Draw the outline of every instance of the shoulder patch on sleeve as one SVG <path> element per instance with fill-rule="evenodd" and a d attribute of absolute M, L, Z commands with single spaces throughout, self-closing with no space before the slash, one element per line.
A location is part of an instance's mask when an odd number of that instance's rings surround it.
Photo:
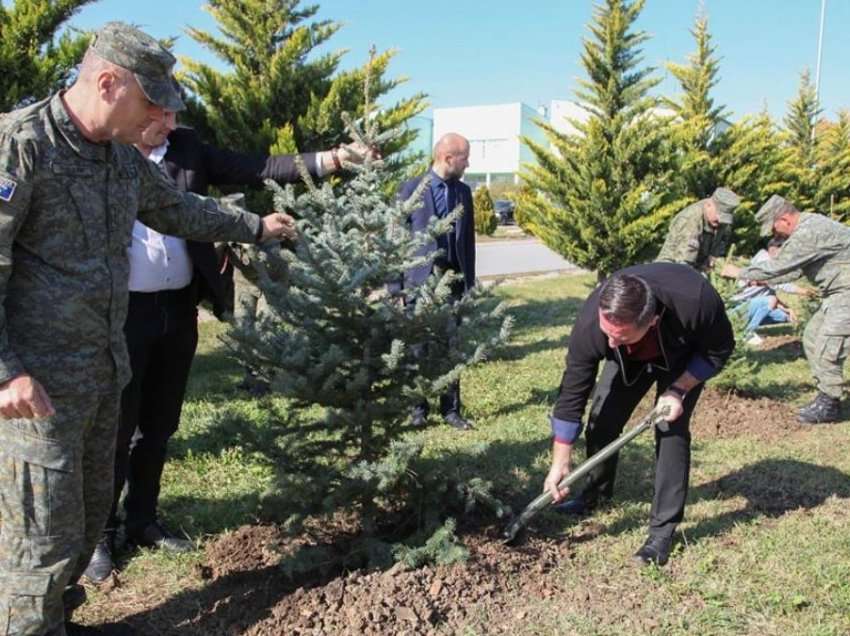
<path fill-rule="evenodd" d="M 0 177 L 0 200 L 9 203 L 14 195 L 17 186 L 17 182 L 8 178 Z"/>

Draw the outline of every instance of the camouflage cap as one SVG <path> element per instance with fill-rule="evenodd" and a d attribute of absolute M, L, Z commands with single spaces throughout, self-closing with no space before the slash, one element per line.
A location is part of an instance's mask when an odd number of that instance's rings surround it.
<path fill-rule="evenodd" d="M 740 197 L 730 189 L 724 187 L 720 187 L 713 192 L 711 199 L 717 208 L 719 223 L 730 224 L 734 221 L 732 211 L 740 205 Z"/>
<path fill-rule="evenodd" d="M 155 39 L 131 25 L 118 21 L 106 23 L 96 34 L 90 49 L 100 57 L 133 73 L 142 90 L 149 100 L 169 111 L 182 111 L 185 107 L 171 74 L 177 59 Z"/>
<path fill-rule="evenodd" d="M 781 196 L 774 194 L 767 200 L 755 214 L 755 218 L 760 224 L 760 235 L 764 237 L 773 235 L 773 228 L 776 218 L 784 212 L 793 209 L 793 205 Z"/>

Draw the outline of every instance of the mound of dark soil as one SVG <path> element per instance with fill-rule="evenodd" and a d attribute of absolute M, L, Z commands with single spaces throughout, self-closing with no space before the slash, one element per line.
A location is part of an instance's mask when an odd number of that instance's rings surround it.
<path fill-rule="evenodd" d="M 722 393 L 709 386 L 702 393 L 691 423 L 691 430 L 695 439 L 716 438 L 729 438 L 747 436 L 765 440 L 774 440 L 805 429 L 805 427 L 797 422 L 797 409 L 791 405 L 766 398 L 748 398 Z"/>

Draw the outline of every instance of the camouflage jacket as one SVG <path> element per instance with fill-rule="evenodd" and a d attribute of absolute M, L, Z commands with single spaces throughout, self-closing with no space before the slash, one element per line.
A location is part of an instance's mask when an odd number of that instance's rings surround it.
<path fill-rule="evenodd" d="M 706 222 L 703 211 L 703 201 L 697 201 L 679 212 L 671 221 L 664 245 L 655 260 L 687 264 L 701 271 L 708 267 L 710 257 L 720 258 L 725 255 L 731 236 L 731 226 L 723 223 L 715 230 Z"/>
<path fill-rule="evenodd" d="M 739 272 L 739 279 L 769 282 L 773 284 L 793 281 L 803 276 L 818 288 L 824 299 L 822 308 L 827 314 L 824 325 L 825 333 L 850 335 L 850 227 L 819 214 L 802 213 L 798 225 L 776 256 L 768 261 L 751 265 Z"/>
<path fill-rule="evenodd" d="M 260 230 L 260 218 L 247 212 L 223 212 L 213 200 L 178 191 L 135 148 L 117 143 L 94 144 L 85 139 L 70 118 L 59 95 L 7 115 L 0 123 L 0 383 L 25 371 L 44 385 L 49 394 L 67 395 L 125 385 L 130 375 L 123 329 L 127 310 L 129 269 L 127 253 L 135 218 L 163 233 L 204 241 L 219 240 L 254 241 Z"/>

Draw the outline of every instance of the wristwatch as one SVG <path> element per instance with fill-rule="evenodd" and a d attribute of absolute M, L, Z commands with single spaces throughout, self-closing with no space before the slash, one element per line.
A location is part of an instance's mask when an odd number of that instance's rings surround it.
<path fill-rule="evenodd" d="M 687 394 L 686 390 L 672 383 L 667 389 L 668 392 L 674 393 L 680 397 L 680 399 L 684 399 Z"/>

